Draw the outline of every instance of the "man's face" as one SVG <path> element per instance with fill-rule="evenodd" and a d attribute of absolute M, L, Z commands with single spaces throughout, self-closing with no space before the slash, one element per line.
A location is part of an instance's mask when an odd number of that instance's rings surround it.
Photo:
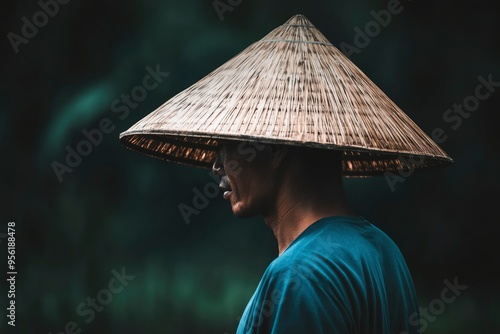
<path fill-rule="evenodd" d="M 251 217 L 258 215 L 264 215 L 269 211 L 275 200 L 278 181 L 276 173 L 276 169 L 272 167 L 272 154 L 268 146 L 263 144 L 231 141 L 219 141 L 219 150 L 217 158 L 213 166 L 213 172 L 222 177 L 219 187 L 223 190 L 223 197 L 230 202 L 233 213 L 237 216 L 242 218 Z"/>

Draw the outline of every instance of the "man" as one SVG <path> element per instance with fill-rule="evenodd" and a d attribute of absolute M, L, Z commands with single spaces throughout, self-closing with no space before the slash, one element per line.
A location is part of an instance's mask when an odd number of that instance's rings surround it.
<path fill-rule="evenodd" d="M 230 202 L 234 214 L 239 217 L 263 216 L 267 225 L 272 229 L 277 240 L 279 256 L 270 264 L 243 315 L 237 333 L 397 333 L 409 331 L 409 317 L 418 310 L 412 279 L 400 251 L 388 236 L 357 214 L 348 206 L 342 185 L 340 152 L 280 145 L 262 145 L 252 160 L 241 154 L 246 143 L 223 141 L 213 168 L 214 172 L 222 177 L 220 186 L 224 193 L 224 198 Z"/>
<path fill-rule="evenodd" d="M 220 186 L 235 215 L 242 217 L 263 216 L 267 225 L 274 231 L 278 245 L 278 257 L 270 264 L 243 314 L 237 333 L 416 333 L 418 315 L 414 287 L 403 257 L 394 242 L 385 234 L 349 207 L 343 190 L 341 176 L 364 177 L 383 175 L 390 181 L 405 172 L 449 165 L 453 160 L 431 139 L 355 65 L 327 40 L 311 22 L 301 15 L 296 15 L 205 77 L 172 98 L 120 135 L 121 142 L 130 149 L 172 162 L 211 169 L 222 177 Z"/>

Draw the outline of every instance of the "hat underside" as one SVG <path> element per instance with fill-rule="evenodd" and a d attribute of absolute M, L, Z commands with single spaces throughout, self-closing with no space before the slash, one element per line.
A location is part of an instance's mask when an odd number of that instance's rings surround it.
<path fill-rule="evenodd" d="M 406 152 L 394 152 L 372 151 L 363 148 L 343 147 L 306 142 L 294 142 L 282 140 L 270 140 L 266 138 L 254 138 L 250 136 L 240 136 L 236 137 L 226 136 L 205 136 L 198 134 L 194 137 L 143 133 L 145 134 L 130 134 L 122 143 L 131 150 L 159 159 L 188 166 L 210 169 L 216 159 L 219 140 L 230 140 L 309 147 L 313 149 L 325 149 L 342 151 L 342 175 L 348 177 L 366 177 L 382 175 L 388 172 L 398 173 L 443 167 L 451 163 L 448 159 L 418 155 Z"/>

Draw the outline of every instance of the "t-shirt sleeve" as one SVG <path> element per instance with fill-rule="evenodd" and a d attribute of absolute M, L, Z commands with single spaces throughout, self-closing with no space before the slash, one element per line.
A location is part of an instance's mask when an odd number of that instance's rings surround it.
<path fill-rule="evenodd" d="M 333 286 L 324 284 L 315 276 L 309 273 L 303 274 L 300 268 L 289 267 L 280 270 L 264 280 L 259 292 L 252 300 L 246 321 L 244 333 L 258 334 L 263 333 L 281 334 L 306 333 L 350 333 L 348 314 L 344 304 L 337 295 L 330 293 Z"/>

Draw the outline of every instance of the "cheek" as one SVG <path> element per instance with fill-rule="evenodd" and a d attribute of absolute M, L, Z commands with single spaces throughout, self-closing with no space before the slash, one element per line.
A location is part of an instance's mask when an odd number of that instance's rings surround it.
<path fill-rule="evenodd" d="M 224 163 L 224 168 L 233 192 L 231 196 L 231 203 L 234 213 L 240 212 L 242 214 L 255 214 L 260 212 L 263 208 L 273 198 L 270 195 L 273 184 L 266 161 L 258 156 L 253 161 L 249 162 L 243 157 L 239 155 L 228 154 Z"/>
<path fill-rule="evenodd" d="M 260 211 L 263 207 L 270 203 L 272 198 L 272 183 L 271 183 L 260 175 L 250 174 L 242 175 L 242 176 L 235 185 L 235 191 L 234 195 L 235 204 L 240 204 L 243 208 L 247 208 L 253 211 L 256 210 Z"/>
<path fill-rule="evenodd" d="M 236 159 L 238 158 L 231 155 L 230 154 L 224 162 L 224 170 L 233 190 L 241 186 L 240 185 L 245 183 L 245 180 L 248 176 L 248 172 L 250 169 L 244 163 L 241 159 Z"/>
<path fill-rule="evenodd" d="M 235 176 L 240 175 L 243 169 L 241 165 L 241 163 L 236 160 L 233 159 L 233 160 L 226 161 L 224 164 L 224 169 L 227 175 Z"/>
<path fill-rule="evenodd" d="M 254 184 L 251 177 L 242 172 L 238 174 L 228 174 L 228 178 L 235 198 L 238 200 L 243 200 L 249 197 L 254 192 L 253 189 Z"/>
<path fill-rule="evenodd" d="M 253 206 L 253 203 L 258 200 L 260 193 L 260 185 L 257 176 L 253 173 L 251 169 L 242 167 L 240 169 L 235 169 L 236 172 L 232 172 L 226 171 L 226 173 L 230 183 L 232 189 L 231 202 L 234 208 L 244 209 L 250 206 Z M 237 171 L 241 171 L 238 173 Z"/>

